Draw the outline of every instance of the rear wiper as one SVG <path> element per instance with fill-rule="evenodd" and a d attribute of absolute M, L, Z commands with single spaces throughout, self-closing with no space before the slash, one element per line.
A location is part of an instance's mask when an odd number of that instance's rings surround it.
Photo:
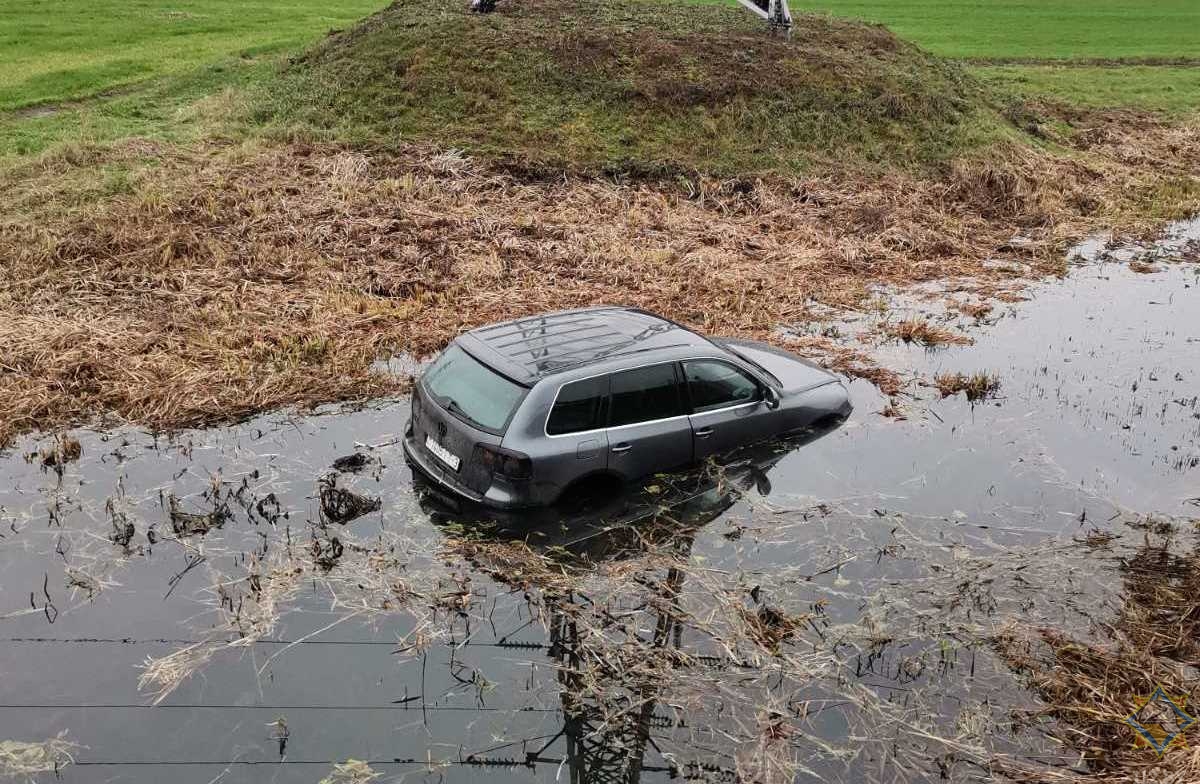
<path fill-rule="evenodd" d="M 478 422 L 471 417 L 453 398 L 446 397 L 446 409 L 449 411 L 458 415 L 474 426 L 482 426 Z"/>

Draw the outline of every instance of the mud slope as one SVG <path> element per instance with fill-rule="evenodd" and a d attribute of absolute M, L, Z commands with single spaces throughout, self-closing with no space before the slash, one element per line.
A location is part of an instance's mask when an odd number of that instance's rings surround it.
<path fill-rule="evenodd" d="M 957 67 L 932 56 L 880 27 L 815 15 L 798 16 L 791 41 L 769 35 L 759 19 L 740 8 L 626 0 L 584 1 L 504 0 L 492 16 L 473 15 L 464 3 L 403 0 L 315 47 L 289 70 L 260 111 L 260 118 L 390 142 L 431 141 L 443 146 L 460 146 L 533 165 L 626 172 L 684 169 L 739 175 L 770 170 L 793 171 L 832 161 L 929 164 L 1001 134 L 1002 121 L 984 105 L 981 89 Z"/>

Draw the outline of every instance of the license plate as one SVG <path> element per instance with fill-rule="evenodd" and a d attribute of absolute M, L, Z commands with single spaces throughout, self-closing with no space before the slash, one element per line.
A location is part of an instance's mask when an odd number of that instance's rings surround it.
<path fill-rule="evenodd" d="M 427 436 L 425 443 L 426 448 L 436 457 L 455 471 L 459 469 L 461 461 L 460 458 L 438 443 L 431 436 Z"/>

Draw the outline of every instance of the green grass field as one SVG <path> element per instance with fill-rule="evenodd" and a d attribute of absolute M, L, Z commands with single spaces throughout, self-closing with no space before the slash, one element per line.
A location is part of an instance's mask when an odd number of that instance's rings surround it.
<path fill-rule="evenodd" d="M 251 92 L 245 89 L 271 80 L 289 56 L 306 50 L 331 29 L 344 28 L 387 4 L 387 0 L 265 0 L 249 3 L 232 0 L 10 0 L 0 18 L 0 155 L 33 153 L 61 141 L 107 141 L 133 135 L 185 140 L 221 127 Z M 1200 60 L 1200 0 L 792 0 L 795 12 L 816 11 L 880 22 L 938 55 L 971 61 L 974 73 L 996 89 L 1022 96 L 1046 96 L 1088 107 L 1136 107 L 1184 114 L 1200 109 L 1200 65 L 1147 65 L 1157 60 Z M 1097 66 L 1094 60 L 1131 62 Z"/>
<path fill-rule="evenodd" d="M 1088 108 L 1132 108 L 1152 110 L 1181 116 L 1200 108 L 1200 67 L 1177 67 L 1126 65 L 1115 67 L 1102 67 L 1078 65 L 990 65 L 971 67 L 973 74 L 994 88 L 1026 97 L 1046 97 Z"/>
<path fill-rule="evenodd" d="M 885 24 L 896 33 L 941 56 L 977 62 L 972 71 L 991 86 L 1025 97 L 1047 97 L 1091 108 L 1131 107 L 1179 114 L 1200 109 L 1200 0 L 790 0 L 792 11 L 818 11 Z M 1101 68 L 1096 61 L 1111 61 Z"/>
<path fill-rule="evenodd" d="M 1089 59 L 1200 58 L 1200 3 L 1195 0 L 791 0 L 792 11 L 823 11 L 885 24 L 898 34 L 941 56 L 969 59 Z"/>
<path fill-rule="evenodd" d="M 385 5 L 383 0 L 254 0 L 171 0 L 24 0 L 5 3 L 0 18 L 0 111 L 87 97 L 158 77 L 181 75 L 229 57 L 258 55 L 301 48 L 330 29 L 347 25 Z"/>

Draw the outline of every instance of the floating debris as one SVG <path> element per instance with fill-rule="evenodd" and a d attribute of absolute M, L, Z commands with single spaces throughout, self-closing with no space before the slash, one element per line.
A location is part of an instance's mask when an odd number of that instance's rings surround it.
<path fill-rule="evenodd" d="M 181 538 L 196 535 L 204 535 L 214 528 L 218 529 L 223 527 L 232 518 L 232 514 L 227 505 L 222 504 L 217 506 L 210 512 L 198 514 L 183 511 L 179 508 L 177 499 L 172 493 L 169 497 L 169 516 L 174 533 Z"/>
<path fill-rule="evenodd" d="M 356 473 L 360 471 L 372 461 L 366 454 L 360 452 L 356 452 L 349 455 L 340 457 L 333 461 L 332 467 L 335 471 L 342 472 Z"/>
<path fill-rule="evenodd" d="M 48 773 L 57 776 L 69 765 L 74 762 L 73 753 L 81 747 L 67 740 L 65 731 L 54 738 L 39 742 L 25 742 L 12 740 L 0 741 L 0 778 L 33 782 L 38 775 Z"/>
<path fill-rule="evenodd" d="M 374 770 L 364 761 L 349 758 L 346 762 L 335 764 L 332 772 L 321 780 L 319 784 L 365 784 L 378 778 L 382 775 Z"/>
<path fill-rule="evenodd" d="M 381 499 L 364 496 L 337 486 L 337 478 L 334 473 L 322 478 L 319 482 L 319 497 L 322 522 L 344 525 L 357 518 L 381 508 Z"/>
<path fill-rule="evenodd" d="M 41 448 L 38 452 L 28 455 L 26 459 L 30 462 L 36 461 L 45 469 L 53 469 L 61 477 L 67 464 L 78 461 L 82 455 L 82 446 L 79 440 L 70 435 L 60 434 L 54 438 L 53 443 L 49 446 Z"/>

